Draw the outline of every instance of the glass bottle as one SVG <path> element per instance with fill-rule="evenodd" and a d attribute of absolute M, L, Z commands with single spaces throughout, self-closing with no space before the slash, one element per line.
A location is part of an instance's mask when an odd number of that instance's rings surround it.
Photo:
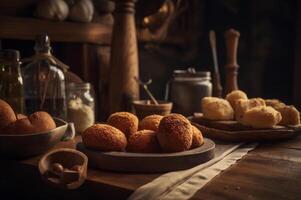
<path fill-rule="evenodd" d="M 9 103 L 16 113 L 25 113 L 24 106 L 23 82 L 20 69 L 20 55 L 19 51 L 15 50 L 8 49 L 6 50 L 1 50 L 0 53 L 0 98 L 4 100 L 8 103 Z"/>
<path fill-rule="evenodd" d="M 34 46 L 35 56 L 24 60 L 31 62 L 22 69 L 23 81 L 24 79 L 25 102 L 28 114 L 38 111 L 42 110 L 47 112 L 53 116 L 53 117 L 57 117 L 62 119 L 66 119 L 66 105 L 65 82 L 65 78 L 64 73 L 67 69 L 63 66 L 61 62 L 56 59 L 51 53 L 50 38 L 45 34 L 36 36 L 35 48 Z"/>
<path fill-rule="evenodd" d="M 95 121 L 95 102 L 94 91 L 90 83 L 70 83 L 67 88 L 67 106 L 68 122 L 73 122 L 75 126 L 75 129 L 77 133 L 81 133 L 87 128 L 93 125 Z"/>

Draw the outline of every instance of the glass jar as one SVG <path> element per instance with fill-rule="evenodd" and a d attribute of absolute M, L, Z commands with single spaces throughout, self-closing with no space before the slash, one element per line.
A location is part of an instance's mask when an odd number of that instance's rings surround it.
<path fill-rule="evenodd" d="M 70 83 L 67 87 L 67 110 L 68 122 L 73 122 L 77 133 L 81 133 L 87 128 L 93 125 L 95 121 L 95 111 L 94 92 L 91 86 L 91 84 L 87 83 Z"/>
<path fill-rule="evenodd" d="M 201 112 L 200 102 L 203 97 L 212 96 L 212 90 L 211 75 L 209 71 L 197 71 L 193 68 L 189 68 L 186 70 L 175 70 L 173 73 L 173 78 L 169 82 L 166 92 L 166 96 L 169 101 L 173 102 L 173 112 L 179 113 L 188 116 L 194 115 L 192 114 L 196 112 Z"/>
<path fill-rule="evenodd" d="M 9 103 L 16 113 L 24 113 L 25 111 L 24 105 L 23 82 L 20 69 L 20 55 L 19 51 L 7 49 L 8 50 L 1 50 L 0 53 L 0 98 L 4 100 L 8 103 Z"/>
<path fill-rule="evenodd" d="M 58 60 L 51 54 L 50 38 L 46 35 L 37 35 L 35 46 L 35 55 L 30 58 L 24 59 L 24 63 L 26 60 L 29 62 L 22 70 L 22 74 L 24 82 L 25 99 L 27 114 L 42 110 L 47 112 L 53 116 L 63 119 L 66 119 L 66 104 L 65 81 L 65 74 L 64 76 L 65 68 L 61 67 L 61 62 L 56 61 Z"/>

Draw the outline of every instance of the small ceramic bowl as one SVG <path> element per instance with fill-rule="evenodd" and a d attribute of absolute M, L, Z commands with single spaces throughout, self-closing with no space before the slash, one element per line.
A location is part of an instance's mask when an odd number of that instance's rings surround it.
<path fill-rule="evenodd" d="M 39 163 L 39 170 L 41 175 L 43 179 L 48 185 L 59 188 L 64 189 L 75 189 L 81 186 L 84 182 L 87 176 L 87 171 L 88 159 L 86 155 L 74 149 L 63 148 L 51 151 L 42 157 Z M 56 167 L 59 165 L 61 167 Z"/>
<path fill-rule="evenodd" d="M 173 104 L 171 102 L 163 101 L 158 101 L 159 104 L 157 105 L 153 104 L 150 100 L 136 100 L 138 101 L 134 101 L 133 104 L 136 114 L 139 119 L 142 119 L 147 116 L 154 114 L 162 115 L 163 116 L 171 113 L 172 107 Z"/>

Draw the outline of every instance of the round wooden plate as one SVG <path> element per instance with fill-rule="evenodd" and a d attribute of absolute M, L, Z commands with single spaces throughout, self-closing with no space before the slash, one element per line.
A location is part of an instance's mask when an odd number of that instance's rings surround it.
<path fill-rule="evenodd" d="M 205 138 L 203 145 L 197 148 L 190 150 L 182 152 L 172 153 L 140 153 L 118 152 L 104 152 L 92 150 L 85 148 L 82 143 L 77 143 L 77 149 L 87 155 L 89 162 L 89 166 L 97 169 L 114 171 L 123 172 L 145 172 L 149 173 L 174 171 L 187 169 L 208 161 L 214 157 L 214 152 L 215 144 L 212 140 Z"/>

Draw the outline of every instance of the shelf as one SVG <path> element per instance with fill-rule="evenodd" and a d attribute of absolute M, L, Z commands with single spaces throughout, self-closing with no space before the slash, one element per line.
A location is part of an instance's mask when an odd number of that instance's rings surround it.
<path fill-rule="evenodd" d="M 110 44 L 111 41 L 112 25 L 110 25 L 99 23 L 86 23 L 64 22 L 60 22 L 52 21 L 30 18 L 10 17 L 6 16 L 0 16 L 0 39 L 14 39 L 33 40 L 37 34 L 44 33 L 48 33 L 52 41 L 62 42 L 66 42 L 102 44 Z"/>

